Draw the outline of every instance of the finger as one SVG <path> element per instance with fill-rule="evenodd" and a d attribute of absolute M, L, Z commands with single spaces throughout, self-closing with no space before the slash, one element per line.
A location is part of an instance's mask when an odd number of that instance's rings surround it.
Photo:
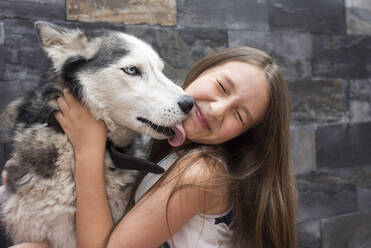
<path fill-rule="evenodd" d="M 4 169 L 1 174 L 2 180 L 3 185 L 7 185 L 7 173 L 5 169 Z"/>
<path fill-rule="evenodd" d="M 3 194 L 4 194 L 5 190 L 5 186 L 3 185 L 1 186 L 0 187 L 0 199 Z"/>
<path fill-rule="evenodd" d="M 63 114 L 66 114 L 70 108 L 70 107 L 66 101 L 64 97 L 58 97 L 57 100 L 58 105 Z"/>
<path fill-rule="evenodd" d="M 19 244 L 9 247 L 10 248 L 50 248 L 50 247 L 47 243 L 35 242 L 33 243 L 23 243 Z"/>
<path fill-rule="evenodd" d="M 62 128 L 64 127 L 65 123 L 65 121 L 63 113 L 60 111 L 56 111 L 54 114 L 55 117 L 57 121 L 58 121 Z"/>
<path fill-rule="evenodd" d="M 64 94 L 65 99 L 70 107 L 71 107 L 75 105 L 79 104 L 79 102 L 73 95 L 69 90 L 70 89 L 65 88 L 63 91 L 63 96 Z"/>

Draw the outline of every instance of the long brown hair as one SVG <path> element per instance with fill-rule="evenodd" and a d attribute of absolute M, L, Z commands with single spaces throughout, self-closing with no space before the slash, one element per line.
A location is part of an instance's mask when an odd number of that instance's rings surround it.
<path fill-rule="evenodd" d="M 184 89 L 204 72 L 209 69 L 230 61 L 242 61 L 263 69 L 265 73 L 270 95 L 270 101 L 264 117 L 261 121 L 241 135 L 218 146 L 224 149 L 223 155 L 226 159 L 229 169 L 229 174 L 222 178 L 230 190 L 230 197 L 233 208 L 233 223 L 231 227 L 233 231 L 232 241 L 234 246 L 264 248 L 262 247 L 289 248 L 296 247 L 296 230 L 295 225 L 297 201 L 294 179 L 289 162 L 289 134 L 290 112 L 290 99 L 288 90 L 279 67 L 266 53 L 249 47 L 234 47 L 224 49 L 208 56 L 199 61 L 192 69 L 188 75 L 184 84 Z M 171 150 L 164 142 L 155 141 L 153 146 L 150 158 L 157 160 Z"/>

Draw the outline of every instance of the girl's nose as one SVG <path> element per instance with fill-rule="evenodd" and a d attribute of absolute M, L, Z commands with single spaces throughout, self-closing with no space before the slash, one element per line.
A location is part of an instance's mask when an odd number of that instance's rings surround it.
<path fill-rule="evenodd" d="M 228 110 L 228 104 L 226 102 L 220 101 L 216 101 L 211 103 L 210 104 L 210 113 L 214 118 L 218 120 L 222 119 L 225 114 Z"/>

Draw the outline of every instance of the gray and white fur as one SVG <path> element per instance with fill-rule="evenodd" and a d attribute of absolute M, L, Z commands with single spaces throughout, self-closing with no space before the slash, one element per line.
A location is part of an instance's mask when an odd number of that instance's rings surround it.
<path fill-rule="evenodd" d="M 25 96 L 11 104 L 11 110 L 15 119 L 12 158 L 7 169 L 8 176 L 6 190 L 1 199 L 1 219 L 14 243 L 37 241 L 48 241 L 53 248 L 76 248 L 76 241 L 74 219 L 76 209 L 75 205 L 74 160 L 74 151 L 66 136 L 52 114 L 57 110 L 56 97 L 61 95 L 64 88 L 68 88 L 91 112 L 96 118 L 104 120 L 108 128 L 108 137 L 115 146 L 125 147 L 131 144 L 137 156 L 140 150 L 132 141 L 141 133 L 157 139 L 165 139 L 174 133 L 170 127 L 183 120 L 193 104 L 193 99 L 186 95 L 180 87 L 172 83 L 162 72 L 164 65 L 157 53 L 146 43 L 130 35 L 114 31 L 100 30 L 87 32 L 76 29 L 71 29 L 44 22 L 37 22 L 35 26 L 44 50 L 51 61 L 51 69 L 44 82 Z M 106 150 L 105 159 L 105 180 L 108 199 L 115 224 L 125 214 L 130 196 L 139 173 L 135 171 L 116 169 Z"/>

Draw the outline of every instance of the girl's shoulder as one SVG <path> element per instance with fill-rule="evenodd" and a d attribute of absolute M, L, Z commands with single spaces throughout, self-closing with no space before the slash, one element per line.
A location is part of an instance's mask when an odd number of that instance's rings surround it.
<path fill-rule="evenodd" d="M 230 196 L 228 180 L 228 167 L 221 153 L 219 153 L 211 148 L 203 146 L 196 149 L 189 151 L 178 159 L 173 166 L 174 168 L 174 174 L 180 175 L 180 184 L 184 186 L 197 186 L 200 191 L 199 193 L 201 197 L 206 203 L 204 214 L 217 214 L 225 212 L 230 206 L 229 196 Z"/>

